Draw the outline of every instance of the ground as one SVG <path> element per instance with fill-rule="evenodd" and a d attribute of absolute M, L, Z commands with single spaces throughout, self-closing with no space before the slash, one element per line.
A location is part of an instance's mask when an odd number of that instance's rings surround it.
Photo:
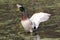
<path fill-rule="evenodd" d="M 26 35 L 22 26 L 20 22 L 21 14 L 20 13 L 22 12 L 17 12 L 16 9 L 16 4 L 19 3 L 19 4 L 23 4 L 23 5 L 28 12 L 30 17 L 31 17 L 33 13 L 43 11 L 43 12 L 47 12 L 51 14 L 52 14 L 49 20 L 45 22 L 40 24 L 38 31 L 39 36 L 40 34 L 41 40 L 60 40 L 60 0 L 56 1 L 58 0 L 53 0 L 55 1 L 51 0 L 47 1 L 48 0 L 43 1 L 45 0 L 32 0 L 34 1 L 30 0 L 32 1 L 28 0 L 24 1 L 26 0 L 17 0 L 19 1 L 13 0 L 0 0 L 0 40 L 26 40 L 28 38 L 29 39 L 31 37 L 30 34 Z M 34 33 L 33 32 L 33 34 L 34 34 Z"/>

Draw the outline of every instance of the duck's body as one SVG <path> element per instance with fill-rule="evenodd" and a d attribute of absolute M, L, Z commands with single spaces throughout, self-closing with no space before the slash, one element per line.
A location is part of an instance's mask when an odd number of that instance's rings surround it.
<path fill-rule="evenodd" d="M 22 16 L 21 23 L 25 30 L 25 31 L 29 32 L 33 32 L 33 30 L 38 28 L 39 24 L 42 22 L 44 22 L 48 20 L 51 14 L 45 13 L 42 12 L 33 14 L 31 18 L 28 18 L 27 13 L 25 11 L 21 11 L 24 13 L 22 13 L 23 15 Z M 18 6 L 18 5 L 17 4 L 17 6 Z"/>
<path fill-rule="evenodd" d="M 30 18 L 24 19 L 26 20 L 21 20 L 21 23 L 25 30 L 27 31 L 31 31 L 32 33 L 32 30 L 37 29 L 40 23 L 48 20 L 50 16 L 50 14 L 41 12 L 40 13 L 36 13 Z M 34 27 L 35 27 L 35 28 L 34 29 Z"/>
<path fill-rule="evenodd" d="M 28 19 L 24 20 L 21 20 L 21 23 L 24 28 L 26 32 L 28 32 L 32 30 L 32 22 Z"/>

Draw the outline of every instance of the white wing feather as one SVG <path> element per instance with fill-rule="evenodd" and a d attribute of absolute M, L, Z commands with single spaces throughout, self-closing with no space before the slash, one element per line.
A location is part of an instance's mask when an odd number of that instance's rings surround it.
<path fill-rule="evenodd" d="M 33 15 L 32 16 L 30 19 L 32 22 L 32 23 L 36 24 L 35 25 L 37 29 L 39 25 L 41 22 L 44 22 L 48 20 L 51 14 L 40 12 L 41 13 L 36 13 Z"/>

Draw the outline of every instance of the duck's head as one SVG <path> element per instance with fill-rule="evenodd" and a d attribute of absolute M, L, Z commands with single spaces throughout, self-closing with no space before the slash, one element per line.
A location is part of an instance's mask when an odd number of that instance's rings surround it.
<path fill-rule="evenodd" d="M 22 13 L 21 12 L 22 16 L 22 20 L 24 20 L 28 18 L 28 16 L 27 12 L 26 12 L 24 7 L 22 6 L 24 5 L 19 4 L 15 5 L 17 6 L 17 11 L 21 11 Z"/>
<path fill-rule="evenodd" d="M 19 4 L 15 5 L 17 6 L 17 11 L 19 11 L 24 12 L 25 10 L 23 6 L 24 5 Z"/>

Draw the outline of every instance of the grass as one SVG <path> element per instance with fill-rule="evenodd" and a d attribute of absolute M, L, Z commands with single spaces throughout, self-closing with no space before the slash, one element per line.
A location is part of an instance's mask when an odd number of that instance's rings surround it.
<path fill-rule="evenodd" d="M 42 38 L 44 39 L 40 39 L 43 40 L 60 40 L 60 38 Z"/>
<path fill-rule="evenodd" d="M 21 0 L 23 1 L 19 0 L 16 2 L 16 0 L 0 0 L 0 40 L 29 40 L 31 36 L 30 34 L 26 35 L 22 26 L 20 22 L 21 14 L 20 13 L 16 11 L 16 5 L 14 4 L 19 3 L 20 3 L 24 5 L 26 8 L 27 11 L 28 9 L 28 13 L 31 15 L 29 15 L 30 17 L 33 13 L 43 11 L 45 10 L 52 14 L 51 18 L 46 22 L 40 24 L 40 27 L 38 32 L 39 36 L 40 34 L 41 40 L 60 40 L 60 10 L 59 12 L 60 9 L 59 3 L 60 5 L 60 3 L 56 2 L 58 3 L 55 2 L 55 6 L 54 4 L 50 5 L 47 5 L 48 3 L 44 5 L 40 4 L 40 1 L 41 3 L 46 2 L 46 1 L 43 0 L 42 2 L 41 1 L 34 0 L 36 1 L 32 0 L 34 1 L 32 2 L 28 0 L 27 1 Z M 50 1 L 54 2 L 52 0 Z M 35 3 L 36 3 L 36 4 L 35 5 Z M 56 5 L 57 5 L 57 6 L 56 7 Z M 12 37 L 12 35 L 13 35 L 13 36 Z M 33 35 L 32 34 L 32 36 L 33 36 Z"/>

